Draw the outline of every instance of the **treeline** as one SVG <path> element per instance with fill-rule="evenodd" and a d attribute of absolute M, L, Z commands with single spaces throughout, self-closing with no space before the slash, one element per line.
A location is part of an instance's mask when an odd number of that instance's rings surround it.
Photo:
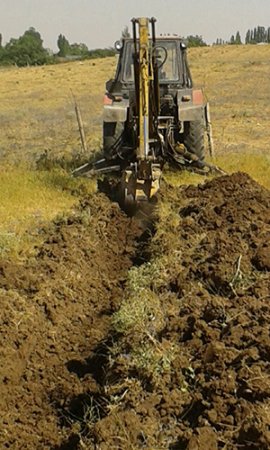
<path fill-rule="evenodd" d="M 262 26 L 257 26 L 257 27 L 253 29 L 249 29 L 246 34 L 245 41 L 246 44 L 268 43 L 270 43 L 270 27 L 266 28 Z"/>
<path fill-rule="evenodd" d="M 31 26 L 23 35 L 16 39 L 12 38 L 6 45 L 3 45 L 3 39 L 0 33 L 0 65 L 16 65 L 19 67 L 30 65 L 40 65 L 56 63 L 71 59 L 87 59 L 100 58 L 108 56 L 112 56 L 115 54 L 115 50 L 111 48 L 90 50 L 88 48 L 85 44 L 79 43 L 70 44 L 63 34 L 60 34 L 57 41 L 58 48 L 58 52 L 54 53 L 49 49 L 44 48 L 43 41 L 39 32 Z"/>
<path fill-rule="evenodd" d="M 2 35 L 0 41 L 0 64 L 5 65 L 14 64 L 18 66 L 33 65 L 40 65 L 52 62 L 52 54 L 48 50 L 43 47 L 43 42 L 40 35 L 34 28 L 29 28 L 22 36 L 17 39 L 12 38 L 4 47 L 2 44 Z"/>
<path fill-rule="evenodd" d="M 116 51 L 112 48 L 89 50 L 86 44 L 80 43 L 81 44 L 76 43 L 70 44 L 66 37 L 64 35 L 60 34 L 57 41 L 57 45 L 59 50 L 56 56 L 62 58 L 73 59 L 77 58 L 82 59 L 100 58 L 115 55 Z"/>
<path fill-rule="evenodd" d="M 100 58 L 115 55 L 115 50 L 112 48 L 89 50 L 86 44 L 80 43 L 74 43 L 70 44 L 66 37 L 62 34 L 59 35 L 57 40 L 58 52 L 54 53 L 49 49 L 44 48 L 42 39 L 40 34 L 35 28 L 30 27 L 23 35 L 16 39 L 13 38 L 4 46 L 2 36 L 0 33 L 0 65 L 15 65 L 19 66 L 51 64 L 61 62 L 67 60 Z M 261 26 L 258 26 L 253 29 L 249 29 L 246 33 L 245 44 L 270 43 L 270 27 L 266 28 Z M 184 39 L 189 47 L 199 47 L 207 45 L 202 36 L 196 35 L 189 35 Z M 217 39 L 214 45 L 221 45 L 226 44 L 237 45 L 242 44 L 242 40 L 239 31 L 234 36 L 233 34 L 228 42 L 221 39 Z M 127 27 L 122 31 L 122 37 L 130 36 Z"/>
<path fill-rule="evenodd" d="M 251 29 L 247 30 L 245 38 L 245 44 L 251 44 L 270 43 L 270 27 L 266 28 L 262 26 L 258 26 L 253 29 Z M 237 31 L 235 35 L 232 35 L 229 41 L 225 41 L 221 39 L 217 39 L 214 45 L 225 45 L 223 44 L 238 45 L 243 44 L 239 31 Z"/>

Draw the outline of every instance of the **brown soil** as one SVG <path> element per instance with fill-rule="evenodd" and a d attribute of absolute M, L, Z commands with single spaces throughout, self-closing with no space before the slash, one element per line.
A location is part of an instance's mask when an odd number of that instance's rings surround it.
<path fill-rule="evenodd" d="M 100 194 L 83 202 L 80 211 L 68 218 L 58 222 L 44 232 L 45 243 L 39 251 L 36 259 L 25 264 L 17 265 L 4 261 L 0 263 L 1 326 L 0 330 L 1 348 L 1 391 L 0 448 L 29 449 L 50 449 L 59 444 L 64 438 L 61 431 L 61 425 L 70 421 L 64 416 L 65 401 L 80 396 L 82 405 L 90 389 L 93 393 L 97 390 L 95 377 L 99 376 L 99 364 L 92 364 L 93 369 L 88 371 L 85 361 L 86 356 L 91 362 L 91 352 L 107 334 L 111 315 L 118 306 L 121 299 L 122 286 L 128 270 L 133 263 L 136 247 L 136 240 L 142 233 L 139 222 L 124 215 L 116 204 L 112 204 L 104 195 Z M 75 402 L 71 414 L 80 416 Z"/>
<path fill-rule="evenodd" d="M 180 450 L 253 449 L 266 450 L 270 448 L 270 347 L 269 330 L 270 308 L 269 247 L 270 235 L 270 193 L 243 173 L 218 178 L 199 186 L 176 189 L 164 185 L 159 197 L 169 202 L 180 219 L 179 226 L 165 229 L 150 242 L 146 241 L 145 225 L 137 218 L 128 218 L 117 206 L 100 194 L 84 201 L 79 212 L 53 225 L 36 259 L 20 266 L 3 261 L 0 265 L 1 301 L 1 424 L 0 447 L 4 449 L 119 449 Z M 162 252 L 168 262 L 166 281 L 155 291 L 163 305 L 164 315 L 162 328 L 152 339 L 161 349 L 173 344 L 174 354 L 170 365 L 157 380 L 131 367 L 129 353 L 134 336 L 114 335 L 110 327 L 111 316 L 123 299 L 127 273 L 132 265 L 142 263 L 141 252 L 151 260 Z M 115 354 L 109 352 L 112 346 L 122 350 Z M 172 255 L 179 255 L 176 265 Z M 162 225 L 157 218 L 156 229 Z"/>

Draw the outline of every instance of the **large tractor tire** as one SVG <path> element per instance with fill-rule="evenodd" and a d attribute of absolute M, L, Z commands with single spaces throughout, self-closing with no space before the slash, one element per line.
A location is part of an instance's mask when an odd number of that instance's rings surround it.
<path fill-rule="evenodd" d="M 114 156 L 117 152 L 117 149 L 120 145 L 123 139 L 124 129 L 124 123 L 122 122 L 104 122 L 103 125 L 103 148 L 105 157 L 109 159 Z"/>
<path fill-rule="evenodd" d="M 204 139 L 205 127 L 203 121 L 191 121 L 186 124 L 184 135 L 184 144 L 188 151 L 194 154 L 198 157 L 200 161 L 203 161 L 205 156 L 205 148 Z"/>

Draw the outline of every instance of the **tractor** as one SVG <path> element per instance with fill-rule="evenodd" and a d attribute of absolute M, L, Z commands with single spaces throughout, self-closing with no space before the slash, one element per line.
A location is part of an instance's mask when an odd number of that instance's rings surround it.
<path fill-rule="evenodd" d="M 156 37 L 155 18 L 133 18 L 132 23 L 132 37 L 126 37 L 116 42 L 115 47 L 119 54 L 115 77 L 107 82 L 104 98 L 103 129 L 103 157 L 76 170 L 75 175 L 91 176 L 93 174 L 114 172 L 119 175 L 124 204 L 134 204 L 151 199 L 159 189 L 162 170 L 166 162 L 181 169 L 193 170 L 202 173 L 214 167 L 205 162 L 205 132 L 208 136 L 208 143 L 212 143 L 208 104 L 205 100 L 202 90 L 194 87 L 187 59 L 187 48 L 184 41 L 176 35 L 169 35 Z"/>

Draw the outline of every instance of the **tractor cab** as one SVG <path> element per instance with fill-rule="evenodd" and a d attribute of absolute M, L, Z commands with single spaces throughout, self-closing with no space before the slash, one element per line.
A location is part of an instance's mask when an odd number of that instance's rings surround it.
<path fill-rule="evenodd" d="M 158 78 L 161 89 L 167 86 L 173 89 L 192 88 L 192 80 L 186 57 L 186 46 L 180 37 L 171 36 L 173 37 L 162 37 L 156 38 L 154 45 L 151 39 L 149 42 L 149 59 L 151 60 L 154 56 L 158 70 Z M 133 38 L 123 38 L 122 41 L 117 41 L 115 47 L 119 54 L 118 63 L 115 78 L 107 83 L 108 92 L 115 93 L 131 89 L 135 82 L 135 51 Z"/>

